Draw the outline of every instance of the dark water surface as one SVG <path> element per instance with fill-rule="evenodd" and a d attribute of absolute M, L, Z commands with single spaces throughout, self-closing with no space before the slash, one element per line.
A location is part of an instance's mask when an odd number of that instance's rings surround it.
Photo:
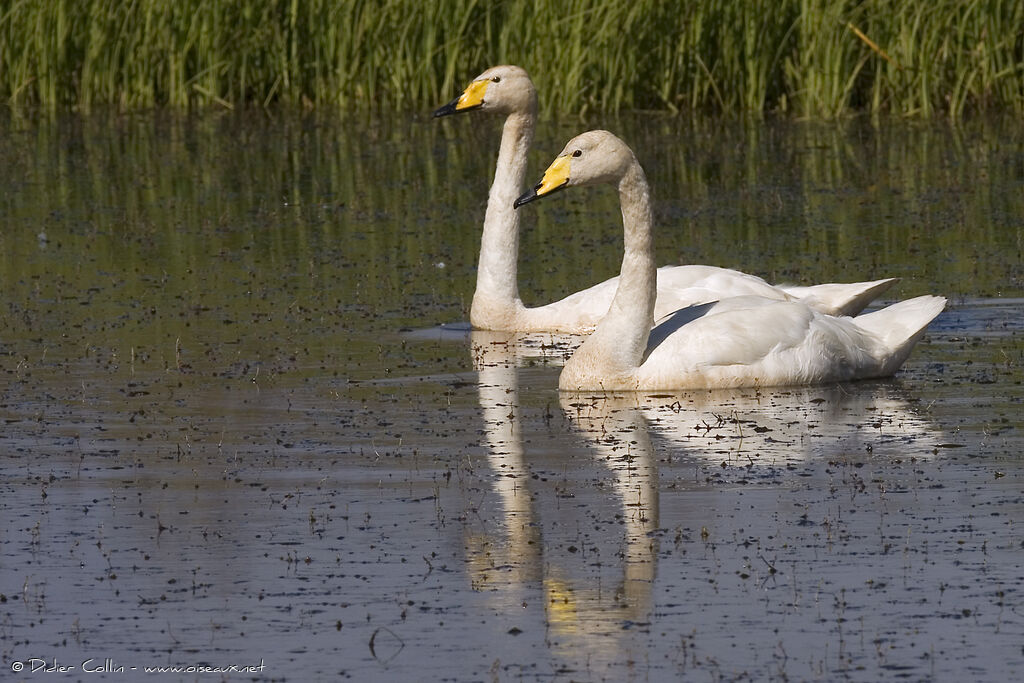
<path fill-rule="evenodd" d="M 260 113 L 182 118 L 154 115 L 3 121 L 0 131 L 0 468 L 0 665 L 17 680 L 135 680 L 146 667 L 186 667 L 159 680 L 814 680 L 1005 681 L 1024 669 L 1024 131 L 1018 123 L 920 124 L 685 123 L 651 116 L 600 122 L 633 144 L 654 188 L 659 263 L 710 263 L 795 283 L 903 277 L 889 300 L 936 292 L 951 300 L 901 372 L 892 380 L 816 388 L 604 397 L 558 395 L 556 375 L 573 340 L 427 329 L 466 320 L 498 128 L 491 120 L 321 119 Z M 618 272 L 621 241 L 617 197 L 605 188 L 570 193 L 525 214 L 519 289 L 529 304 L 546 302 Z M 594 124 L 545 124 L 530 166 L 537 175 L 571 135 Z"/>

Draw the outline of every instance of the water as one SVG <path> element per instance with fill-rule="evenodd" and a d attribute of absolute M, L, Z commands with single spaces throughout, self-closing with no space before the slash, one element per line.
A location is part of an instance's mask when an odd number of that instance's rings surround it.
<path fill-rule="evenodd" d="M 498 127 L 485 119 L 435 122 L 423 116 L 352 119 L 253 113 L 178 117 L 161 114 L 3 121 L 0 259 L 0 659 L 17 680 L 34 680 L 47 667 L 67 667 L 60 680 L 94 680 L 159 666 L 218 667 L 221 679 L 238 680 L 1007 680 L 1024 666 L 1022 489 L 1024 136 L 1014 123 L 938 124 L 694 124 L 649 116 L 599 122 L 633 143 L 654 187 L 659 262 L 708 262 L 797 283 L 903 277 L 891 298 L 940 293 L 951 302 L 895 379 L 817 388 L 605 397 L 560 395 L 556 390 L 559 366 L 575 340 L 541 335 L 526 339 L 437 325 L 465 321 Z M 599 189 L 567 193 L 526 213 L 519 288 L 529 304 L 546 302 L 617 272 L 621 237 L 615 193 Z M 582 123 L 546 124 L 530 165 L 538 173 Z M 186 668 L 166 680 L 205 680 L 209 674 Z"/>

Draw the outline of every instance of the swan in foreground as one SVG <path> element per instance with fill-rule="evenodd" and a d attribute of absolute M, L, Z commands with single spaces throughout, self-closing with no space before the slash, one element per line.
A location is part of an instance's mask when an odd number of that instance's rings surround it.
<path fill-rule="evenodd" d="M 519 217 L 511 205 L 524 189 L 528 153 L 533 137 L 537 111 L 536 89 L 523 68 L 505 65 L 489 69 L 473 80 L 459 97 L 434 112 L 435 117 L 476 110 L 506 115 L 494 179 L 491 187 L 483 226 L 476 287 L 470 313 L 471 326 L 480 329 L 531 332 L 590 332 L 607 311 L 617 286 L 616 277 L 548 305 L 532 308 L 525 307 L 520 298 L 517 286 L 517 265 L 519 241 Z M 658 295 L 655 312 L 658 317 L 683 307 L 725 297 L 750 294 L 787 301 L 798 299 L 825 313 L 849 315 L 858 313 L 871 301 L 896 282 L 898 278 L 848 284 L 828 284 L 806 287 L 774 287 L 760 278 L 733 270 L 703 265 L 666 266 L 657 271 Z"/>
<path fill-rule="evenodd" d="M 664 390 L 812 384 L 892 375 L 908 356 L 930 321 L 943 310 L 946 299 L 938 296 L 920 296 L 856 318 L 827 316 L 799 301 L 775 300 L 749 295 L 723 299 L 678 310 L 654 327 L 657 271 L 653 261 L 651 204 L 646 176 L 629 146 L 608 131 L 590 131 L 572 139 L 545 172 L 541 183 L 515 200 L 515 208 L 570 186 L 610 183 L 618 187 L 623 220 L 625 251 L 617 289 L 606 316 L 566 363 L 558 381 L 560 390 Z"/>

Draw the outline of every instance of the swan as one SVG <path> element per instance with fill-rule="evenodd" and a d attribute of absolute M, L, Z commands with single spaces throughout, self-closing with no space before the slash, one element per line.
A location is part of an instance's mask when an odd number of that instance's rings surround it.
<path fill-rule="evenodd" d="M 945 297 L 922 296 L 853 318 L 828 316 L 799 301 L 743 295 L 680 309 L 655 325 L 657 288 L 652 249 L 652 212 L 646 176 L 629 146 L 608 131 L 590 131 L 573 138 L 546 170 L 540 183 L 514 201 L 514 209 L 568 187 L 607 183 L 618 187 L 623 220 L 625 249 L 618 286 L 606 316 L 569 359 L 559 376 L 561 391 L 668 390 L 814 384 L 892 375 L 907 357 L 931 320 L 945 308 Z"/>
<path fill-rule="evenodd" d="M 529 332 L 555 332 L 578 333 L 591 332 L 607 310 L 617 287 L 616 277 L 547 305 L 527 309 L 521 301 L 517 286 L 517 265 L 519 241 L 519 216 L 511 205 L 524 189 L 528 153 L 532 142 L 537 114 L 537 95 L 533 84 L 525 69 L 503 64 L 486 70 L 471 82 L 459 96 L 434 112 L 434 118 L 477 110 L 506 115 L 494 178 L 490 191 L 483 226 L 476 287 L 470 310 L 470 324 L 477 329 Z M 799 299 L 824 312 L 834 314 L 855 314 L 899 279 L 889 278 L 870 282 L 785 288 L 774 287 L 760 278 L 729 269 L 700 265 L 665 266 L 657 271 L 658 289 L 656 314 L 660 316 L 689 305 L 742 294 L 755 294 L 771 299 L 790 300 Z"/>

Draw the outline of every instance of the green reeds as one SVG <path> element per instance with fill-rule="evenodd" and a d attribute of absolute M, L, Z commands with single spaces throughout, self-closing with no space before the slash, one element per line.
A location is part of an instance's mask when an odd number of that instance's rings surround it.
<path fill-rule="evenodd" d="M 89 108 L 95 104 L 130 109 L 168 105 L 229 107 L 278 102 L 294 105 L 371 109 L 375 107 L 430 108 L 453 96 L 469 77 L 498 62 L 526 66 L 539 86 L 543 111 L 574 113 L 628 109 L 709 110 L 733 114 L 779 112 L 805 117 L 833 117 L 859 111 L 917 116 L 959 116 L 991 108 L 1024 113 L 1024 3 L 1008 0 L 939 0 L 928 3 L 894 0 L 707 0 L 687 3 L 665 0 L 538 0 L 534 2 L 462 0 L 239 0 L 228 2 L 143 0 L 0 0 L 0 96 L 13 106 Z"/>

